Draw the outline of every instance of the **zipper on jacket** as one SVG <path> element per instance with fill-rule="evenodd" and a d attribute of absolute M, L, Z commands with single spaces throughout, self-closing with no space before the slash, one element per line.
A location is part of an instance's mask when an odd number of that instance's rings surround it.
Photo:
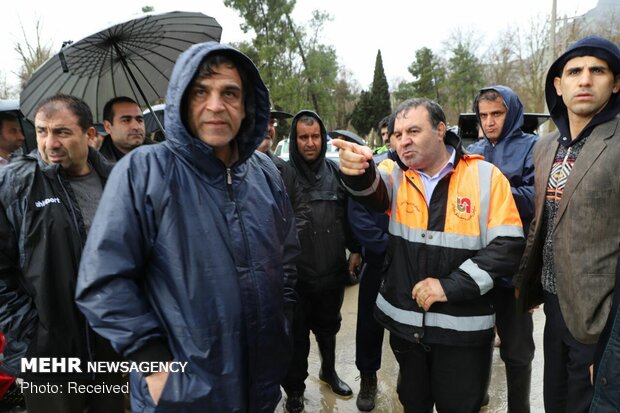
<path fill-rule="evenodd" d="M 239 222 L 240 229 L 245 248 L 247 264 L 253 285 L 257 285 L 257 279 L 252 264 L 252 257 L 250 243 L 242 215 L 235 200 L 232 183 L 232 175 L 231 168 L 227 167 L 226 170 L 226 184 L 230 200 L 234 203 Z M 259 324 L 259 315 L 262 304 L 260 301 L 260 295 L 256 295 L 256 305 L 253 310 L 255 314 L 252 314 L 255 323 Z M 249 321 L 248 316 L 244 315 L 245 327 L 246 334 L 250 334 Z M 253 365 L 249 369 L 256 369 L 255 365 L 257 357 L 255 356 L 253 361 Z M 255 343 L 254 354 L 258 354 L 257 344 Z M 247 313 L 251 313 L 249 309 Z M 251 353 L 248 357 L 252 357 Z"/>
<path fill-rule="evenodd" d="M 231 200 L 234 200 L 234 197 L 232 183 L 232 175 L 231 170 L 228 166 L 226 169 L 226 181 L 228 193 Z"/>
<path fill-rule="evenodd" d="M 79 238 L 81 239 L 82 236 L 72 200 L 64 184 L 59 172 L 57 172 L 56 176 L 58 180 L 59 184 L 63 191 L 69 207 L 74 225 Z M 94 359 L 91 347 L 90 326 L 87 319 L 84 317 L 85 327 L 86 343 L 88 355 L 90 361 L 94 361 Z M 94 381 L 95 378 L 95 372 L 91 372 L 91 376 Z M 86 240 L 81 240 L 82 248 L 83 250 L 83 245 Z M 77 279 L 77 273 L 76 276 Z"/>

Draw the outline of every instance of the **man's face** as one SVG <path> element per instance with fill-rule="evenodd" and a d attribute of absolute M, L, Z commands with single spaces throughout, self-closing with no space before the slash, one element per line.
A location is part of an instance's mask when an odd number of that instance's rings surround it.
<path fill-rule="evenodd" d="M 0 148 L 8 153 L 11 153 L 18 149 L 23 145 L 25 138 L 22 132 L 20 124 L 17 120 L 5 119 L 2 123 L 2 127 L 0 131 Z"/>
<path fill-rule="evenodd" d="M 398 114 L 395 120 L 395 124 L 394 133 L 397 144 L 396 150 L 402 162 L 409 167 L 417 170 L 426 171 L 435 167 L 439 159 L 443 159 L 442 156 L 445 152 L 445 146 L 443 142 L 446 127 L 443 122 L 438 125 L 437 130 L 433 130 L 427 109 L 423 106 L 419 106 L 414 108 L 410 108 L 407 112 Z"/>
<path fill-rule="evenodd" d="M 498 99 L 491 101 L 485 99 L 478 101 L 478 109 L 480 118 L 480 122 L 482 129 L 491 142 L 497 142 L 501 137 L 507 114 L 507 110 L 502 98 L 498 96 Z"/>
<path fill-rule="evenodd" d="M 382 140 L 382 142 L 385 146 L 385 144 L 389 144 L 388 130 L 387 126 L 381 128 L 380 133 Z"/>
<path fill-rule="evenodd" d="M 222 64 L 213 67 L 215 73 L 209 77 L 196 79 L 190 87 L 189 96 L 189 108 L 188 125 L 192 134 L 214 148 L 220 148 L 228 146 L 238 133 L 245 115 L 243 88 L 242 80 L 237 69 L 228 65 Z"/>
<path fill-rule="evenodd" d="M 320 126 L 318 122 L 314 122 L 311 126 L 301 122 L 297 122 L 296 126 L 297 138 L 297 145 L 298 151 L 306 162 L 312 162 L 316 160 L 321 153 L 322 138 Z"/>
<path fill-rule="evenodd" d="M 114 104 L 112 108 L 113 116 L 112 122 L 104 121 L 104 127 L 109 134 L 116 148 L 125 154 L 129 152 L 133 149 L 143 144 L 145 139 L 145 128 L 143 115 L 140 107 L 136 104 L 128 102 L 120 102 Z"/>
<path fill-rule="evenodd" d="M 265 153 L 269 151 L 276 137 L 276 128 L 278 124 L 276 119 L 274 117 L 270 117 L 268 125 L 267 133 L 263 140 L 257 149 L 261 152 Z"/>
<path fill-rule="evenodd" d="M 568 110 L 569 118 L 581 118 L 587 121 L 603 109 L 609 100 L 612 93 L 617 93 L 620 88 L 620 75 L 615 78 L 606 61 L 592 56 L 574 57 L 566 63 L 562 71 L 561 76 L 554 79 L 554 84 L 557 94 L 561 96 Z"/>
<path fill-rule="evenodd" d="M 89 169 L 87 161 L 88 151 L 88 141 L 90 136 L 96 134 L 93 126 L 84 132 L 78 124 L 78 117 L 66 107 L 64 103 L 55 103 L 47 106 L 35 114 L 35 127 L 38 150 L 43 160 L 49 164 L 58 164 L 70 174 L 78 176 L 88 173 Z"/>

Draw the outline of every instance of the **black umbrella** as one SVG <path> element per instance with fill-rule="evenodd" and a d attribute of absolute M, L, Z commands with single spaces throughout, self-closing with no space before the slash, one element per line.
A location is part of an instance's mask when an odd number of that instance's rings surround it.
<path fill-rule="evenodd" d="M 74 43 L 66 42 L 61 51 L 50 59 L 35 72 L 20 95 L 20 107 L 26 116 L 32 117 L 34 108 L 41 99 L 59 93 L 70 94 L 81 98 L 90 105 L 97 123 L 101 121 L 103 107 L 108 100 L 117 96 L 128 96 L 149 107 L 164 98 L 173 67 L 178 56 L 192 45 L 212 40 L 219 41 L 222 29 L 215 19 L 198 12 L 177 12 L 148 15 L 115 25 Z"/>

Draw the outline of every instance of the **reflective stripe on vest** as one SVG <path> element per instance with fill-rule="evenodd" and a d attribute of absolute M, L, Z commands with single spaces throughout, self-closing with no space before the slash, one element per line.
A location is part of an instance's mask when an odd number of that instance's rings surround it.
<path fill-rule="evenodd" d="M 389 233 L 395 236 L 401 237 L 409 242 L 420 243 L 433 246 L 449 248 L 462 249 L 476 251 L 482 249 L 481 238 L 478 236 L 471 236 L 421 229 L 411 228 L 392 219 L 389 223 Z"/>
<path fill-rule="evenodd" d="M 495 325 L 495 315 L 471 316 L 455 316 L 431 312 L 425 314 L 414 311 L 405 310 L 395 307 L 391 304 L 379 293 L 376 302 L 377 307 L 388 317 L 401 324 L 417 327 L 435 327 L 463 332 L 469 332 L 482 331 L 490 329 Z"/>
<path fill-rule="evenodd" d="M 345 188 L 351 195 L 361 197 L 372 195 L 376 190 L 379 185 L 380 179 L 380 174 L 377 170 L 376 174 L 375 179 L 370 187 L 364 190 L 358 191 L 352 189 L 345 184 L 343 182 L 343 184 Z"/>
<path fill-rule="evenodd" d="M 474 262 L 470 259 L 468 259 L 459 266 L 459 268 L 469 275 L 474 281 L 478 286 L 480 290 L 480 294 L 483 295 L 492 289 L 494 285 L 494 281 L 488 272 L 483 270 Z"/>

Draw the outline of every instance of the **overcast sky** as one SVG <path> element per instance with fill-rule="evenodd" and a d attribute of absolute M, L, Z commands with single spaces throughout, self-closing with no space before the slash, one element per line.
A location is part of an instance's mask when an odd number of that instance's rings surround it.
<path fill-rule="evenodd" d="M 411 80 L 407 68 L 414 59 L 416 50 L 427 47 L 438 53 L 454 28 L 479 32 L 483 37 L 480 51 L 486 50 L 486 42 L 492 42 L 504 26 L 522 24 L 526 29 L 532 19 L 541 19 L 551 13 L 552 0 L 527 0 L 513 1 L 491 0 L 386 0 L 367 2 L 356 0 L 297 0 L 293 17 L 298 24 L 307 22 L 313 10 L 318 9 L 329 13 L 334 19 L 325 26 L 321 42 L 335 46 L 340 65 L 349 70 L 362 88 L 367 88 L 372 81 L 376 51 L 381 49 L 386 76 L 391 86 L 401 79 Z M 17 0 L 5 4 L 0 39 L 0 69 L 10 83 L 16 82 L 16 77 L 10 72 L 17 72 L 19 63 L 13 44 L 24 41 L 20 25 L 24 27 L 27 38 L 34 39 L 34 23 L 40 21 L 43 42 L 51 45 L 55 53 L 66 39 L 76 41 L 110 25 L 141 15 L 141 8 L 146 5 L 154 6 L 156 13 L 176 10 L 201 12 L 216 18 L 223 28 L 222 41 L 226 43 L 250 39 L 251 34 L 244 34 L 239 27 L 241 20 L 235 11 L 224 6 L 223 1 L 209 0 L 92 0 L 81 1 L 69 0 Z M 557 0 L 558 15 L 571 17 L 585 13 L 597 4 L 597 0 Z"/>

